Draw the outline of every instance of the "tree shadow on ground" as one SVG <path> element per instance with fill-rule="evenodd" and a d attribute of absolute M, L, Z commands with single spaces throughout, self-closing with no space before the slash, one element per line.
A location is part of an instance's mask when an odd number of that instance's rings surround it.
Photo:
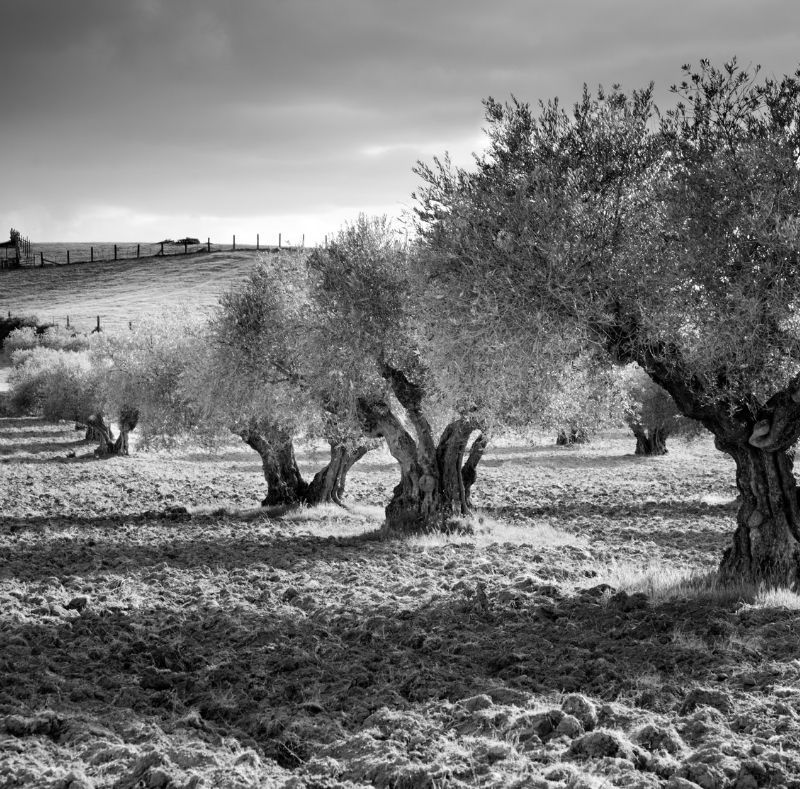
<path fill-rule="evenodd" d="M 63 438 L 73 432 L 78 432 L 71 428 L 64 427 L 47 430 L 38 429 L 26 431 L 18 429 L 4 429 L 0 428 L 0 439 L 13 440 L 18 440 L 26 438 L 35 438 L 40 440 L 49 438 L 54 439 Z M 0 419 L 0 423 L 9 421 L 6 419 Z M 20 425 L 20 427 L 26 427 L 26 425 Z"/>
<path fill-rule="evenodd" d="M 268 585 L 250 599 L 230 599 L 225 607 L 206 605 L 200 590 L 192 606 L 151 605 L 111 611 L 91 603 L 79 617 L 64 621 L 50 616 L 47 621 L 6 623 L 0 658 L 7 669 L 0 677 L 0 689 L 6 710 L 13 699 L 22 708 L 60 698 L 168 717 L 196 711 L 202 719 L 255 739 L 272 758 L 286 758 L 281 744 L 291 720 L 356 730 L 370 713 L 384 706 L 397 710 L 439 698 L 453 701 L 488 692 L 496 702 L 525 706 L 532 693 L 583 692 L 601 700 L 626 699 L 640 708 L 663 712 L 681 707 L 691 686 L 700 684 L 720 690 L 720 704 L 735 713 L 734 691 L 745 682 L 761 691 L 797 678 L 794 640 L 786 635 L 800 624 L 800 612 L 766 608 L 743 618 L 737 602 L 694 599 L 649 604 L 645 599 L 595 590 L 564 597 L 548 585 L 510 594 L 510 589 L 490 589 L 482 602 L 475 589 L 465 588 L 432 601 L 360 605 L 320 589 L 289 593 L 287 585 Z M 301 761 L 311 754 L 313 743 L 296 740 L 292 750 Z M 758 647 L 747 647 L 757 635 Z"/>
<path fill-rule="evenodd" d="M 506 505 L 486 509 L 492 516 L 501 518 L 505 516 L 530 518 L 553 517 L 590 517 L 594 516 L 612 521 L 639 518 L 663 517 L 676 519 L 702 515 L 717 517 L 735 515 L 738 505 L 737 500 L 710 504 L 699 501 L 673 500 L 645 501 L 627 501 L 611 504 L 581 500 L 565 502 L 559 500 L 535 505 Z"/>
<path fill-rule="evenodd" d="M 4 456 L 5 462 L 32 462 L 31 458 L 24 456 L 60 452 L 73 449 L 77 447 L 90 446 L 94 443 L 81 438 L 69 441 L 51 442 L 33 442 L 29 441 L 0 445 L 0 457 Z M 58 459 L 51 456 L 49 459 L 41 459 L 54 462 Z M 22 457 L 10 457 L 18 454 L 22 454 Z"/>
<path fill-rule="evenodd" d="M 140 571 L 166 563 L 172 568 L 190 570 L 206 567 L 233 569 L 259 565 L 285 570 L 315 562 L 347 562 L 363 555 L 365 545 L 384 539 L 378 529 L 372 529 L 350 536 L 330 536 L 265 534 L 263 530 L 253 531 L 243 522 L 238 533 L 220 532 L 220 518 L 213 515 L 192 516 L 190 528 L 183 513 L 166 510 L 161 513 L 111 517 L 77 518 L 59 522 L 50 517 L 0 519 L 0 529 L 19 538 L 5 548 L 0 568 L 0 578 L 14 578 L 25 583 L 59 575 L 82 576 Z M 26 532 L 48 531 L 47 541 L 25 540 Z M 146 525 L 160 530 L 157 538 L 141 534 Z M 268 521 L 268 528 L 283 529 L 280 519 Z M 55 536 L 58 531 L 69 533 L 61 537 Z"/>

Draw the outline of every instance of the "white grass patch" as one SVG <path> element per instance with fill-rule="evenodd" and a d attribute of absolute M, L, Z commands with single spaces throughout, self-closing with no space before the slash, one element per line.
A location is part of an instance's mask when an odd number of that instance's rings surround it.
<path fill-rule="evenodd" d="M 720 603 L 750 602 L 754 599 L 756 591 L 752 585 L 744 584 L 726 585 L 720 584 L 714 571 L 689 570 L 653 562 L 642 568 L 641 564 L 633 562 L 614 562 L 599 572 L 597 581 L 629 593 L 645 593 L 653 601 L 662 601 L 697 598 L 714 600 Z"/>
<path fill-rule="evenodd" d="M 454 522 L 455 529 L 451 533 L 437 532 L 410 536 L 406 539 L 410 545 L 424 548 L 467 543 L 482 547 L 500 544 L 523 545 L 539 548 L 556 548 L 565 546 L 584 547 L 588 544 L 584 538 L 568 532 L 557 529 L 545 522 L 533 525 L 517 526 L 482 515 L 475 515 L 470 517 L 459 519 Z"/>
<path fill-rule="evenodd" d="M 772 589 L 765 589 L 758 592 L 752 604 L 751 608 L 778 608 L 790 610 L 800 610 L 800 594 L 787 588 L 776 588 Z"/>
<path fill-rule="evenodd" d="M 725 495 L 711 492 L 701 495 L 699 498 L 700 503 L 710 506 L 721 506 L 733 504 L 736 500 L 736 495 Z"/>

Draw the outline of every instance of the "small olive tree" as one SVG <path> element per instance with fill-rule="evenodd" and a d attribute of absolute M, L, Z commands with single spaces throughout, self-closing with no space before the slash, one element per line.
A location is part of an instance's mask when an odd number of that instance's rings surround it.
<path fill-rule="evenodd" d="M 636 440 L 635 455 L 654 456 L 667 454 L 667 439 L 671 436 L 695 437 L 704 430 L 700 423 L 681 414 L 674 401 L 667 391 L 653 381 L 640 366 L 634 363 L 619 369 L 617 388 L 620 394 L 620 399 L 624 420 L 633 433 Z"/>
<path fill-rule="evenodd" d="M 265 256 L 245 281 L 225 294 L 211 323 L 208 369 L 211 374 L 196 381 L 195 392 L 206 419 L 228 427 L 260 455 L 268 490 L 263 505 L 342 503 L 347 475 L 352 466 L 378 443 L 366 437 L 331 393 L 337 388 L 321 373 L 318 358 L 324 358 L 329 351 L 319 342 L 318 317 L 311 299 L 307 255 L 283 254 Z M 297 436 L 322 437 L 330 444 L 330 462 L 309 481 L 304 480 L 296 461 L 294 441 Z"/>
<path fill-rule="evenodd" d="M 421 233 L 438 263 L 436 277 L 456 295 L 462 313 L 486 311 L 522 337 L 545 315 L 574 327 L 587 343 L 605 350 L 617 364 L 638 363 L 653 381 L 668 392 L 683 415 L 697 420 L 714 434 L 717 447 L 735 459 L 740 500 L 736 532 L 719 568 L 722 579 L 794 586 L 800 581 L 800 510 L 789 450 L 800 434 L 800 337 L 797 296 L 800 286 L 800 74 L 759 81 L 757 71 L 743 70 L 733 61 L 718 69 L 705 61 L 674 89 L 680 100 L 657 121 L 652 102 L 652 87 L 627 96 L 618 89 L 585 94 L 568 113 L 555 100 L 534 111 L 526 104 L 486 101 L 489 147 L 472 172 L 454 169 L 445 161 L 417 168 L 424 182 L 418 196 Z M 538 309 L 518 309 L 526 299 Z"/>

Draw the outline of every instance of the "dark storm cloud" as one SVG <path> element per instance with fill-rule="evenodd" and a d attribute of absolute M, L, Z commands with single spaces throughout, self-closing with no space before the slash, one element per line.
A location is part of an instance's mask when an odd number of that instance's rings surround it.
<path fill-rule="evenodd" d="M 166 214 L 181 209 L 229 215 L 315 212 L 336 205 L 369 206 L 406 201 L 415 182 L 410 170 L 416 158 L 453 148 L 462 158 L 479 143 L 483 97 L 516 95 L 530 101 L 558 95 L 571 102 L 584 82 L 641 86 L 655 79 L 660 100 L 668 100 L 667 86 L 680 78 L 680 64 L 707 56 L 719 61 L 737 52 L 743 62 L 762 62 L 768 71 L 784 72 L 797 66 L 800 13 L 794 1 L 677 0 L 668 4 L 638 0 L 544 3 L 503 0 L 497 2 L 416 0 L 217 0 L 52 0 L 6 0 L 2 25 L 9 32 L 0 51 L 0 88 L 4 97 L 13 96 L 14 111 L 2 115 L 3 171 L 23 185 L 12 201 L 8 193 L 0 197 L 0 216 L 47 206 L 52 216 L 85 203 L 124 205 L 143 213 Z"/>

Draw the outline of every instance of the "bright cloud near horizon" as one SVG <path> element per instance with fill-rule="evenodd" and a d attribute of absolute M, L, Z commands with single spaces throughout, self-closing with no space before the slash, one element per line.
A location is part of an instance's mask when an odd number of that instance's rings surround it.
<path fill-rule="evenodd" d="M 141 0 L 4 0 L 0 57 L 2 184 L 0 191 L 0 236 L 12 225 L 35 241 L 148 241 L 188 235 L 222 241 L 234 234 L 245 244 L 258 233 L 264 243 L 277 238 L 315 243 L 361 212 L 401 216 L 413 206 L 414 163 L 449 151 L 455 162 L 466 165 L 482 145 L 483 98 L 518 99 L 532 103 L 557 96 L 568 105 L 578 97 L 584 83 L 634 89 L 655 81 L 658 104 L 670 104 L 669 86 L 681 80 L 681 65 L 707 57 L 720 64 L 735 54 L 743 65 L 759 63 L 766 74 L 794 73 L 800 63 L 800 4 L 795 0 L 671 0 L 564 0 L 544 3 L 525 0 Z"/>

